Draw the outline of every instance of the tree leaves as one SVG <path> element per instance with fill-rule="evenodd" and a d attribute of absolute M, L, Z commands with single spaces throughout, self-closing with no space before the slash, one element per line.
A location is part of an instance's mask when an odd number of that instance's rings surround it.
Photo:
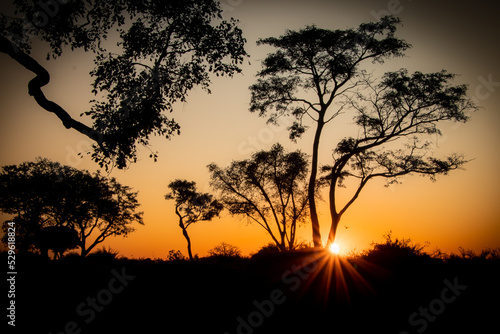
<path fill-rule="evenodd" d="M 380 62 L 391 56 L 401 56 L 410 45 L 403 40 L 395 38 L 394 35 L 399 19 L 390 16 L 382 18 L 379 22 L 364 23 L 360 25 L 358 29 L 332 30 L 321 29 L 312 25 L 298 31 L 288 30 L 283 36 L 260 39 L 257 43 L 271 45 L 279 50 L 269 54 L 262 63 L 263 68 L 259 73 L 258 82 L 250 87 L 252 94 L 250 105 L 250 112 L 259 111 L 259 115 L 275 119 L 279 116 L 289 115 L 292 111 L 298 121 L 310 110 L 324 116 L 327 109 L 338 94 L 344 93 L 343 87 L 348 89 L 354 87 L 361 74 L 358 68 L 360 63 L 367 59 Z M 290 138 L 296 138 L 296 128 L 290 128 L 294 132 Z M 276 109 L 276 113 L 272 113 L 272 109 Z M 296 110 L 303 110 L 297 114 Z"/>
<path fill-rule="evenodd" d="M 89 110 L 80 116 L 89 116 L 93 123 L 91 128 L 75 121 L 61 107 L 56 114 L 61 118 L 66 116 L 71 119 L 62 119 L 67 128 L 73 128 L 95 141 L 91 157 L 102 167 L 113 165 L 122 168 L 135 161 L 138 146 L 148 146 L 151 136 L 163 136 L 167 138 L 180 134 L 180 126 L 174 119 L 164 115 L 173 111 L 173 104 L 178 101 L 185 101 L 189 91 L 198 85 L 207 91 L 210 84 L 209 73 L 231 76 L 241 71 L 240 66 L 247 55 L 244 49 L 245 40 L 236 20 L 223 21 L 219 2 L 212 0 L 189 0 L 149 1 L 113 0 L 93 1 L 76 0 L 63 5 L 57 5 L 57 11 L 45 24 L 24 30 L 27 22 L 31 22 L 39 9 L 32 1 L 16 0 L 17 9 L 25 19 L 0 17 L 0 30 L 3 35 L 17 38 L 10 38 L 17 50 L 29 51 L 30 43 L 25 37 L 30 32 L 50 45 L 49 55 L 56 57 L 61 55 L 67 45 L 72 49 L 81 48 L 95 53 L 95 68 L 90 74 L 95 78 L 92 92 L 98 96 Z M 105 42 L 109 35 L 119 35 L 118 48 Z M 54 113 L 54 103 L 42 107 Z M 1 51 L 9 54 L 2 43 Z M 17 33 L 24 33 L 20 38 Z"/>
<path fill-rule="evenodd" d="M 175 200 L 176 212 L 182 220 L 186 219 L 184 223 L 185 229 L 191 224 L 200 221 L 208 221 L 219 215 L 220 211 L 223 209 L 223 205 L 210 194 L 197 192 L 196 182 L 178 179 L 171 182 L 168 186 L 171 192 L 164 195 L 166 200 Z"/>
<path fill-rule="evenodd" d="M 79 238 L 79 245 L 82 250 L 82 255 L 86 255 L 91 249 L 108 237 L 114 235 L 126 235 L 135 230 L 131 225 L 135 223 L 143 224 L 142 212 L 135 212 L 139 206 L 137 199 L 137 192 L 132 192 L 129 187 L 121 185 L 113 178 L 108 179 L 97 173 L 92 175 L 87 171 L 83 171 L 48 160 L 39 158 L 36 162 L 28 162 L 18 165 L 4 166 L 0 178 L 0 208 L 3 212 L 16 215 L 15 219 L 20 225 L 26 225 L 25 235 L 33 234 L 35 241 L 38 237 L 38 232 L 45 226 L 66 226 L 77 231 Z M 87 240 L 92 235 L 95 239 L 88 245 Z"/>
<path fill-rule="evenodd" d="M 248 217 L 250 222 L 255 222 L 265 229 L 280 249 L 293 249 L 295 242 L 295 234 L 296 224 L 304 222 L 307 214 L 308 204 L 306 189 L 307 166 L 308 162 L 305 154 L 299 151 L 287 153 L 281 145 L 276 144 L 268 151 L 261 151 L 254 153 L 250 159 L 232 162 L 230 166 L 221 168 L 215 164 L 210 164 L 208 167 L 211 174 L 211 186 L 220 192 L 220 199 L 232 215 L 242 215 Z"/>
<path fill-rule="evenodd" d="M 359 93 L 356 99 L 350 99 L 350 105 L 356 112 L 354 118 L 355 124 L 361 127 L 358 138 L 348 137 L 340 141 L 335 150 L 335 165 L 325 168 L 329 173 L 326 178 L 340 183 L 349 176 L 358 178 L 362 183 L 374 177 L 384 177 L 393 180 L 400 176 L 413 173 L 429 176 L 433 181 L 437 175 L 445 175 L 450 171 L 462 167 L 468 161 L 461 155 L 455 153 L 443 159 L 430 156 L 430 140 L 424 140 L 425 136 L 442 134 L 438 125 L 445 121 L 467 122 L 468 118 L 466 112 L 477 108 L 466 95 L 466 87 L 462 85 L 452 85 L 451 81 L 455 76 L 445 71 L 424 74 L 418 71 L 410 75 L 407 70 L 403 69 L 398 71 L 386 73 L 379 84 L 375 86 L 367 81 L 368 93 Z M 402 142 L 399 149 L 391 149 L 396 141 Z"/>

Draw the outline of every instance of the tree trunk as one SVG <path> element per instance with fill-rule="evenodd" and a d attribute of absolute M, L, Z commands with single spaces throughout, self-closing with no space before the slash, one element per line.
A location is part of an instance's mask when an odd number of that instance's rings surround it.
<path fill-rule="evenodd" d="M 332 222 L 328 238 L 327 247 L 334 243 L 338 226 L 341 218 L 341 215 L 337 214 L 336 212 L 332 212 L 331 214 L 332 218 Z"/>
<path fill-rule="evenodd" d="M 78 246 L 81 248 L 81 252 L 80 256 L 83 258 L 88 254 L 88 250 L 87 250 L 85 245 L 86 243 L 86 238 L 84 230 L 82 226 L 81 227 L 81 232 L 79 244 Z"/>
<path fill-rule="evenodd" d="M 45 247 L 41 247 L 40 250 L 40 254 L 45 257 L 45 258 L 50 259 L 49 254 L 49 249 Z"/>
<path fill-rule="evenodd" d="M 179 211 L 179 205 L 176 205 L 175 210 L 176 214 L 179 218 L 179 227 L 182 229 L 183 235 L 187 241 L 188 253 L 189 259 L 193 261 L 193 257 L 191 249 L 191 241 L 189 236 L 187 232 L 187 228 L 184 224 L 183 222 L 183 218 Z"/>
<path fill-rule="evenodd" d="M 308 188 L 308 198 L 310 211 L 311 223 L 313 235 L 313 242 L 315 248 L 321 248 L 322 244 L 320 228 L 315 199 L 316 180 L 317 176 L 319 143 L 321 134 L 324 124 L 322 116 L 318 120 L 318 124 L 315 135 L 313 144 L 313 148 L 311 169 L 311 173 Z"/>
<path fill-rule="evenodd" d="M 336 205 L 336 188 L 338 176 L 332 169 L 332 177 L 329 192 L 329 198 L 331 221 L 331 225 L 328 237 L 327 246 L 328 248 L 334 243 L 336 235 L 338 225 L 340 221 L 342 215 L 338 213 Z"/>
<path fill-rule="evenodd" d="M 183 234 L 187 241 L 188 255 L 190 260 L 193 260 L 193 257 L 191 248 L 191 244 L 190 237 L 189 237 L 186 229 L 184 228 L 182 228 Z"/>
<path fill-rule="evenodd" d="M 90 251 L 89 249 L 86 249 L 84 245 L 79 247 L 81 247 L 81 252 L 80 256 L 83 258 L 87 256 Z"/>

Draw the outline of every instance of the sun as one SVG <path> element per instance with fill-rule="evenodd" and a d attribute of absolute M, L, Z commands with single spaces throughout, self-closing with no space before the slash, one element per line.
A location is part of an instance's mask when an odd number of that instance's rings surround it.
<path fill-rule="evenodd" d="M 340 247 L 337 243 L 333 243 L 329 248 L 329 251 L 334 254 L 336 254 L 336 255 L 340 253 Z"/>

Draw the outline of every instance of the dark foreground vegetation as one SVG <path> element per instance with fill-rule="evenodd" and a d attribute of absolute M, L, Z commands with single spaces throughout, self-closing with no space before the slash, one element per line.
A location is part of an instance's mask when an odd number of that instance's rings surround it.
<path fill-rule="evenodd" d="M 497 327 L 500 295 L 500 249 L 483 251 L 480 255 L 462 250 L 458 255 L 435 254 L 431 256 L 406 240 L 393 240 L 389 237 L 384 244 L 377 244 L 368 252 L 348 257 L 341 257 L 310 250 L 284 252 L 262 251 L 249 258 L 216 255 L 191 261 L 177 260 L 171 255 L 171 261 L 121 258 L 110 252 L 102 251 L 84 258 L 68 255 L 58 260 L 50 260 L 34 255 L 17 255 L 18 272 L 16 284 L 16 329 L 25 333 L 250 333 L 486 333 Z M 1 257 L 6 261 L 6 252 Z"/>

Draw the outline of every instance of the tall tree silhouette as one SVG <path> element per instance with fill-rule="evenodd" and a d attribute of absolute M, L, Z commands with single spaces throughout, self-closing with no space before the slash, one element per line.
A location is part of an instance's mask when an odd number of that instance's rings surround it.
<path fill-rule="evenodd" d="M 366 90 L 358 93 L 354 98 L 350 99 L 349 104 L 355 112 L 354 121 L 359 128 L 357 137 L 348 137 L 341 140 L 334 151 L 334 164 L 330 166 L 323 166 L 322 170 L 326 173 L 323 179 L 329 184 L 329 192 L 330 210 L 332 221 L 327 243 L 333 243 L 341 217 L 357 198 L 368 182 L 376 178 L 386 178 L 389 184 L 397 182 L 399 177 L 409 174 L 418 174 L 428 176 L 434 181 L 437 175 L 445 175 L 452 170 L 459 168 L 467 162 L 462 155 L 455 153 L 443 158 L 434 157 L 432 153 L 432 142 L 441 132 L 438 126 L 444 121 L 466 122 L 468 118 L 465 112 L 476 108 L 466 94 L 468 88 L 464 85 L 452 86 L 451 81 L 455 76 L 445 71 L 426 74 L 418 72 L 409 75 L 407 70 L 386 73 L 379 84 L 375 85 L 367 79 L 365 83 Z M 337 202 L 339 187 L 343 186 L 347 178 L 352 178 L 358 181 L 352 196 L 345 205 L 339 206 Z"/>
<path fill-rule="evenodd" d="M 160 0 L 146 1 L 124 0 L 75 0 L 67 2 L 19 0 L 15 2 L 17 12 L 10 16 L 0 14 L 0 50 L 37 76 L 28 83 L 28 92 L 42 108 L 55 114 L 66 128 L 76 130 L 94 141 L 92 157 L 101 167 L 115 164 L 119 168 L 125 167 L 127 163 L 136 161 L 136 149 L 138 145 L 148 146 L 151 135 L 164 136 L 168 138 L 180 133 L 180 125 L 166 114 L 173 112 L 173 104 L 178 101 L 185 101 L 188 92 L 198 85 L 209 92 L 210 73 L 230 76 L 241 71 L 239 66 L 246 55 L 242 33 L 235 20 L 222 20 L 220 4 L 214 0 Z M 50 49 L 47 58 L 60 56 L 67 45 L 73 49 L 82 48 L 95 54 L 95 68 L 90 72 L 94 78 L 93 91 L 98 97 L 91 108 L 80 116 L 87 116 L 92 122 L 92 126 L 74 117 L 70 112 L 46 97 L 41 88 L 49 83 L 50 76 L 47 70 L 29 54 L 32 40 L 31 36 L 49 44 Z M 108 52 L 106 40 L 111 35 L 119 36 L 118 45 L 111 43 Z M 150 157 L 157 157 L 155 152 Z"/>
<path fill-rule="evenodd" d="M 280 144 L 276 144 L 268 151 L 260 151 L 252 155 L 250 159 L 239 161 L 234 161 L 227 168 L 221 168 L 215 164 L 210 164 L 208 167 L 211 174 L 211 186 L 220 192 L 220 198 L 232 215 L 244 215 L 252 222 L 256 223 L 265 229 L 280 250 L 293 249 L 296 241 L 297 224 L 305 222 L 308 206 L 308 201 L 306 189 L 307 167 L 308 162 L 305 154 L 299 151 L 287 153 Z"/>
<path fill-rule="evenodd" d="M 299 139 L 306 129 L 303 119 L 305 115 L 316 123 L 312 152 L 311 171 L 309 180 L 308 193 L 314 246 L 318 247 L 322 246 L 315 196 L 318 167 L 318 156 L 320 140 L 324 126 L 340 114 L 342 109 L 335 105 L 335 101 L 360 84 L 363 72 L 360 68 L 361 64 L 368 60 L 381 63 L 385 59 L 392 56 L 401 56 L 410 45 L 394 36 L 399 19 L 388 16 L 375 23 L 363 23 L 357 29 L 337 30 L 332 31 L 310 26 L 298 31 L 287 31 L 284 36 L 260 39 L 257 44 L 265 44 L 275 47 L 277 51 L 268 55 L 262 63 L 263 69 L 257 74 L 260 78 L 250 89 L 252 94 L 250 111 L 259 113 L 259 115 L 268 117 L 268 122 L 277 123 L 280 117 L 291 115 L 296 119 L 289 128 L 291 140 Z"/>
<path fill-rule="evenodd" d="M 78 238 L 77 244 L 80 248 L 82 257 L 86 256 L 93 248 L 111 236 L 126 236 L 135 229 L 131 226 L 135 223 L 143 224 L 142 212 L 135 212 L 139 206 L 136 192 L 132 192 L 129 187 L 121 185 L 113 178 L 106 178 L 97 173 L 93 174 L 44 159 L 39 159 L 34 162 L 26 162 L 19 165 L 13 165 L 3 166 L 0 176 L 0 210 L 5 213 L 14 215 L 13 219 L 16 223 L 17 236 L 25 251 L 31 248 L 50 248 L 45 241 L 46 227 L 67 227 L 76 231 Z M 72 238 L 71 234 L 65 233 L 68 238 Z M 55 249 L 61 249 L 62 242 Z M 73 243 L 68 239 L 68 247 Z M 49 241 L 49 246 L 55 244 Z"/>
<path fill-rule="evenodd" d="M 196 189 L 196 183 L 185 180 L 181 180 L 177 179 L 169 184 L 170 192 L 165 195 L 165 199 L 175 201 L 175 212 L 179 219 L 179 226 L 182 230 L 183 235 L 187 242 L 188 254 L 191 261 L 193 258 L 191 247 L 191 240 L 188 234 L 187 229 L 190 225 L 199 221 L 210 221 L 216 216 L 218 216 L 223 207 L 221 203 L 214 199 L 213 196 L 207 193 L 198 193 Z"/>

